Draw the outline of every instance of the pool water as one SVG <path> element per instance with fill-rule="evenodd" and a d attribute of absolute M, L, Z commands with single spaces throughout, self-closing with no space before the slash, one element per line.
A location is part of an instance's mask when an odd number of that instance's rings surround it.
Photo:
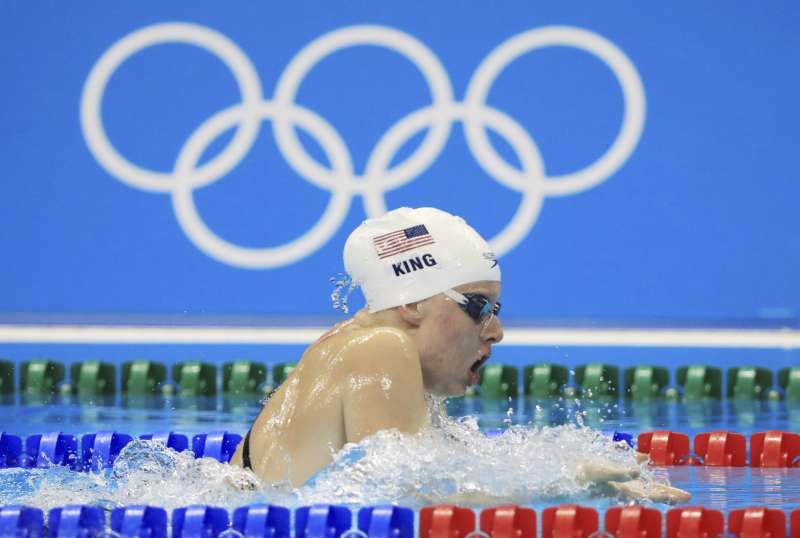
<path fill-rule="evenodd" d="M 414 442 L 381 435 L 349 450 L 311 485 L 295 490 L 277 487 L 261 491 L 237 491 L 229 483 L 241 480 L 243 471 L 206 459 L 200 460 L 140 442 L 121 456 L 113 468 L 98 474 L 72 472 L 62 468 L 0 470 L 0 505 L 24 503 L 45 509 L 66 504 L 98 504 L 109 507 L 145 502 L 170 508 L 196 503 L 232 508 L 259 501 L 294 507 L 317 502 L 341 503 L 356 507 L 368 504 L 393 503 L 417 508 L 465 489 L 515 498 L 521 504 L 539 509 L 566 501 L 602 508 L 627 502 L 606 491 L 588 490 L 574 481 L 574 462 L 596 457 L 630 466 L 631 454 L 624 454 L 608 440 L 612 431 L 636 433 L 663 428 L 692 435 L 702 431 L 726 430 L 746 434 L 773 429 L 798 431 L 800 409 L 781 401 L 634 402 L 626 400 L 488 400 L 463 398 L 446 401 L 445 408 L 451 417 Z M 76 435 L 99 431 L 120 431 L 134 436 L 161 431 L 174 431 L 189 434 L 224 430 L 244 435 L 261 406 L 254 398 L 153 398 L 141 400 L 79 401 L 69 397 L 57 397 L 49 401 L 21 401 L 2 406 L 3 430 L 21 437 L 37 433 L 59 431 Z M 727 511 L 759 504 L 789 510 L 800 507 L 800 469 L 673 467 L 651 467 L 645 471 L 647 479 L 669 482 L 692 493 L 690 504 Z M 423 498 L 412 490 L 425 491 Z"/>
<path fill-rule="evenodd" d="M 447 412 L 452 417 L 475 416 L 482 429 L 504 428 L 510 425 L 551 426 L 574 422 L 579 414 L 582 424 L 601 430 L 635 432 L 665 429 L 692 434 L 704 431 L 725 430 L 747 434 L 768 430 L 800 431 L 800 401 L 714 400 L 682 402 L 661 400 L 642 402 L 626 400 L 585 400 L 562 398 L 547 400 L 516 399 L 500 400 L 458 398 L 446 401 Z M 45 400 L 27 399 L 0 406 L 2 430 L 22 436 L 56 430 L 73 434 L 104 430 L 124 431 L 133 435 L 172 430 L 188 433 L 222 430 L 242 433 L 247 431 L 261 408 L 259 400 L 253 397 L 188 398 L 174 397 L 157 397 L 105 399 L 96 397 L 87 399 L 56 396 Z"/>

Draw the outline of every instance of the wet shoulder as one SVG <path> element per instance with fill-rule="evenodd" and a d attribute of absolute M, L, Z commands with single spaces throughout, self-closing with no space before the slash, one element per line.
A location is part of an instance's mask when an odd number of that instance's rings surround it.
<path fill-rule="evenodd" d="M 339 334 L 321 343 L 321 347 L 326 348 L 322 353 L 334 361 L 352 367 L 366 366 L 371 368 L 381 364 L 405 364 L 410 361 L 418 365 L 418 352 L 414 343 L 408 334 L 399 329 L 391 327 L 370 327 L 353 329 Z"/>

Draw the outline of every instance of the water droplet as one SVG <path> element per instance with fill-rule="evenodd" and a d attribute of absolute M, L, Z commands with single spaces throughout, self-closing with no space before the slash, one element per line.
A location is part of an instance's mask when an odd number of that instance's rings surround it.
<path fill-rule="evenodd" d="M 357 286 L 357 285 L 347 273 L 338 273 L 328 280 L 335 286 L 330 295 L 333 308 L 337 310 L 341 310 L 344 314 L 349 314 L 349 297 L 352 292 Z"/>

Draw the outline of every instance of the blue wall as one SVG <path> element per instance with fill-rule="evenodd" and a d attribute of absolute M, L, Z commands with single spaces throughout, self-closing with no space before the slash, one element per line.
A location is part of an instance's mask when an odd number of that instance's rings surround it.
<path fill-rule="evenodd" d="M 492 51 L 511 38 L 550 40 L 553 45 L 515 56 L 488 89 L 486 108 L 451 109 L 451 118 L 440 123 L 442 148 L 402 185 L 385 189 L 386 207 L 434 205 L 462 215 L 489 238 L 504 231 L 524 197 L 521 228 L 503 248 L 504 314 L 512 319 L 720 322 L 773 319 L 793 325 L 800 311 L 797 153 L 800 83 L 798 69 L 800 4 L 790 2 L 705 4 L 683 1 L 656 4 L 577 2 L 360 2 L 114 3 L 91 1 L 78 3 L 16 2 L 0 7 L 0 72 L 5 74 L 0 105 L 3 174 L 0 183 L 0 314 L 199 315 L 330 315 L 330 277 L 342 269 L 341 250 L 348 232 L 381 203 L 366 208 L 361 191 L 384 180 L 366 165 L 382 137 L 404 117 L 431 104 L 432 96 L 421 73 L 410 59 L 380 46 L 335 47 L 300 79 L 293 108 L 275 96 L 278 82 L 302 49 L 325 34 L 391 40 L 419 51 L 445 88 L 452 86 L 452 103 L 464 103 L 472 75 Z M 267 111 L 299 123 L 304 152 L 297 162 L 286 162 L 298 149 L 278 148 L 270 120 L 262 123 L 250 149 L 234 157 L 232 170 L 203 178 L 192 172 L 187 142 L 222 111 L 243 102 L 235 78 L 224 61 L 198 46 L 169 41 L 180 35 L 220 44 L 244 73 L 256 74 Z M 92 69 L 117 42 L 134 32 L 166 43 L 132 45 L 135 53 L 108 74 L 98 116 L 109 141 L 130 164 L 164 174 L 149 181 L 136 171 L 125 182 L 87 141 L 87 117 L 80 114 Z M 341 212 L 326 237 L 288 261 L 268 252 L 245 267 L 253 249 L 282 246 L 312 229 L 331 199 Z M 631 122 L 630 147 L 588 186 L 558 177 L 586 169 L 612 146 L 625 116 Z M 483 165 L 466 140 L 463 118 L 477 125 L 487 121 L 496 131 L 489 136 L 505 175 Z M 196 148 L 201 164 L 216 165 L 235 133 L 220 127 L 220 137 Z M 186 216 L 191 198 L 208 231 L 241 249 L 232 251 L 196 243 L 203 230 Z M 389 170 L 414 154 L 427 132 L 423 123 L 390 160 Z M 620 81 L 598 50 L 629 66 L 627 106 Z M 372 33 L 354 25 L 380 25 Z"/>

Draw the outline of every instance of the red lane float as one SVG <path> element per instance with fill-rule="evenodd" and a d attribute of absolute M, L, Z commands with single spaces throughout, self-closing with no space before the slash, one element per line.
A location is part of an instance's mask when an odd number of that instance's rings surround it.
<path fill-rule="evenodd" d="M 604 522 L 605 530 L 618 538 L 660 538 L 662 534 L 662 515 L 659 510 L 635 505 L 623 507 L 613 507 L 606 510 Z"/>
<path fill-rule="evenodd" d="M 637 451 L 648 454 L 650 458 L 650 462 L 655 465 L 686 465 L 690 463 L 690 445 L 688 436 L 686 434 L 664 430 L 642 433 L 638 436 L 637 443 Z"/>
<path fill-rule="evenodd" d="M 770 431 L 752 434 L 750 438 L 750 467 L 793 467 L 798 466 L 798 458 L 800 458 L 800 435 L 781 431 Z"/>
<path fill-rule="evenodd" d="M 586 538 L 599 529 L 599 519 L 598 512 L 592 508 L 575 505 L 561 505 L 561 506 L 545 508 L 542 513 L 542 538 Z"/>
<path fill-rule="evenodd" d="M 737 432 L 714 432 L 697 434 L 694 439 L 694 451 L 697 456 L 702 459 L 702 465 L 711 466 L 741 467 L 746 466 L 746 457 L 747 449 L 745 436 Z"/>
<path fill-rule="evenodd" d="M 536 512 L 532 509 L 512 505 L 486 509 L 480 513 L 480 529 L 492 538 L 536 538 L 537 534 L 536 521 Z"/>
<path fill-rule="evenodd" d="M 762 507 L 739 509 L 729 512 L 728 517 L 728 530 L 736 536 L 740 538 L 786 538 L 786 514 L 781 510 Z"/>
<path fill-rule="evenodd" d="M 472 509 L 450 505 L 438 505 L 423 508 L 420 512 L 419 525 L 419 536 L 426 538 L 463 538 L 468 534 L 474 531 L 476 527 L 476 517 Z"/>
<path fill-rule="evenodd" d="M 742 467 L 747 465 L 747 440 L 743 434 L 722 431 L 699 433 L 694 438 L 694 455 L 692 455 L 688 436 L 682 433 L 662 430 L 638 434 L 637 450 L 649 455 L 651 465 L 685 465 L 689 464 L 709 466 Z M 750 467 L 800 467 L 800 434 L 775 430 L 753 434 L 750 438 Z"/>
<path fill-rule="evenodd" d="M 725 524 L 722 512 L 701 507 L 688 507 L 686 508 L 677 508 L 669 510 L 666 517 L 667 522 L 666 535 L 667 538 L 712 538 L 717 536 L 724 531 Z"/>
<path fill-rule="evenodd" d="M 800 509 L 796 509 L 790 513 L 790 538 L 800 538 Z"/>

